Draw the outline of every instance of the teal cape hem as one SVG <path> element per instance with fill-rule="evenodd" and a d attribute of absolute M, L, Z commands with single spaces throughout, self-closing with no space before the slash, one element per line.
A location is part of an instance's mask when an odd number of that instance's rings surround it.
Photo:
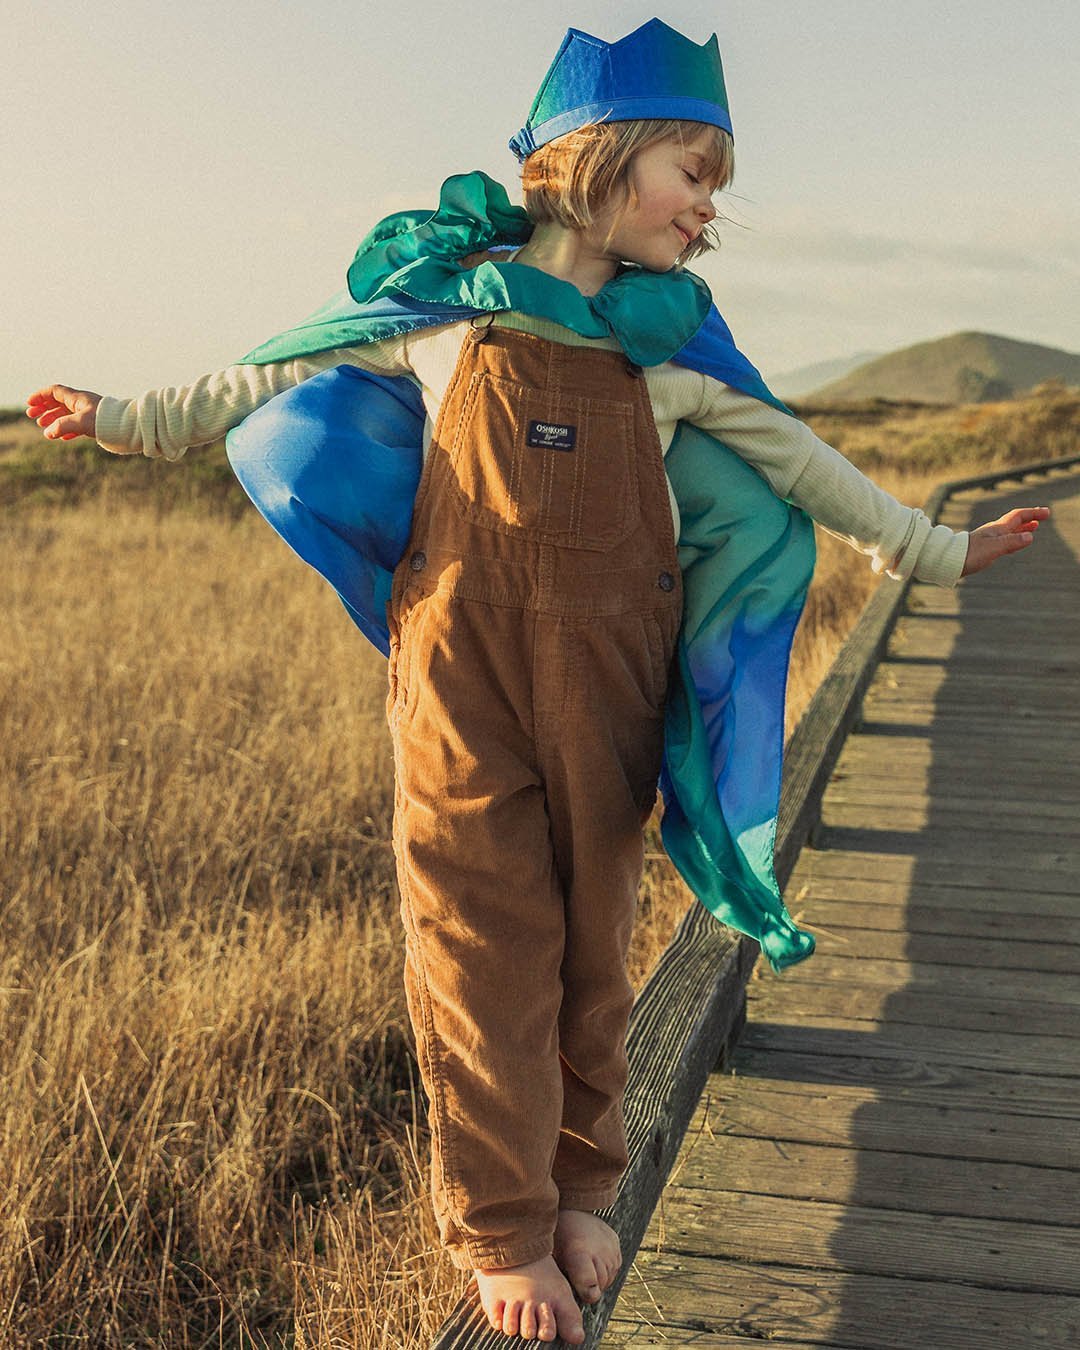
<path fill-rule="evenodd" d="M 665 719 L 662 835 L 668 854 L 701 903 L 720 921 L 756 939 L 776 972 L 807 957 L 814 950 L 814 936 L 797 928 L 784 905 L 773 867 L 784 730 L 784 699 L 791 643 L 814 565 L 813 527 L 803 512 L 778 498 L 759 475 L 717 437 L 681 422 L 664 461 L 680 510 L 679 558 L 684 580 L 684 615 Z M 519 246 L 532 226 L 495 181 L 477 172 L 446 180 L 435 213 L 403 212 L 381 221 L 362 243 L 348 274 L 348 288 L 300 324 L 248 353 L 244 363 L 281 361 L 500 311 L 515 310 L 559 322 L 586 337 L 616 337 L 629 359 L 646 366 L 674 360 L 788 412 L 736 346 L 702 279 L 682 270 L 661 274 L 625 266 L 595 297 L 529 266 L 485 257 L 470 267 L 470 254 Z M 416 382 L 408 376 L 383 377 L 346 364 L 322 372 L 268 401 L 226 436 L 230 464 L 257 508 L 294 550 L 332 584 L 357 626 L 384 654 L 388 651 L 386 608 L 394 569 L 406 549 L 420 472 L 425 411 Z"/>

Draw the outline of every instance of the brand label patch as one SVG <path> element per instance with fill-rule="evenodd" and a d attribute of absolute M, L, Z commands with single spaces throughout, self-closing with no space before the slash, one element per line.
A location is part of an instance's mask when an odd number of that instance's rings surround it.
<path fill-rule="evenodd" d="M 576 425 L 559 424 L 536 420 L 532 420 L 528 423 L 527 442 L 529 446 L 567 451 L 573 450 L 576 444 Z"/>

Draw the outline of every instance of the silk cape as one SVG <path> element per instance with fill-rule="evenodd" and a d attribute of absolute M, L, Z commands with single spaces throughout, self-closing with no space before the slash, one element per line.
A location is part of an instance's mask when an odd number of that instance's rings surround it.
<path fill-rule="evenodd" d="M 713 434 L 680 421 L 664 462 L 682 517 L 678 550 L 684 582 L 684 613 L 665 717 L 662 836 L 667 853 L 699 900 L 718 920 L 756 939 L 776 972 L 812 954 L 815 939 L 796 927 L 785 907 L 773 869 L 784 729 L 784 699 L 791 644 L 814 565 L 813 527 L 803 512 L 775 495 L 760 475 Z M 626 266 L 593 297 L 532 267 L 497 260 L 497 253 L 525 244 L 533 225 L 494 179 L 478 171 L 446 180 L 435 212 L 399 212 L 381 221 L 361 242 L 343 290 L 303 322 L 246 354 L 243 364 L 276 362 L 511 309 L 555 321 L 587 337 L 616 337 L 629 359 L 645 367 L 672 360 L 788 412 L 736 346 L 703 281 L 683 268 L 662 274 Z M 332 584 L 360 631 L 385 654 L 389 651 L 386 610 L 394 569 L 406 549 L 421 468 L 425 410 L 416 382 L 408 376 L 385 377 L 346 364 L 322 372 L 268 401 L 227 434 L 229 463 L 256 507 L 297 553 Z M 478 252 L 496 253 L 470 265 Z"/>

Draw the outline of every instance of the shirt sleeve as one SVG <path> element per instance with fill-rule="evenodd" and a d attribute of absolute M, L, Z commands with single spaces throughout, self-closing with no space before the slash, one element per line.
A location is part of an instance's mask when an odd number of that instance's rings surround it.
<path fill-rule="evenodd" d="M 188 448 L 215 442 L 268 399 L 322 371 L 341 364 L 351 364 L 380 375 L 410 374 L 405 340 L 403 336 L 363 345 L 335 349 L 296 359 L 262 365 L 240 364 L 201 377 L 189 385 L 151 390 L 130 401 L 103 396 L 96 412 L 95 438 L 103 448 L 119 454 L 138 454 L 175 461 L 182 457 Z"/>
<path fill-rule="evenodd" d="M 943 586 L 953 586 L 959 580 L 967 554 L 968 534 L 933 524 L 922 510 L 904 506 L 859 471 L 843 455 L 816 436 L 804 422 L 705 375 L 700 407 L 690 421 L 713 433 L 761 473 L 776 494 L 804 510 L 826 530 L 872 558 L 873 569 L 899 579 L 911 578 Z"/>

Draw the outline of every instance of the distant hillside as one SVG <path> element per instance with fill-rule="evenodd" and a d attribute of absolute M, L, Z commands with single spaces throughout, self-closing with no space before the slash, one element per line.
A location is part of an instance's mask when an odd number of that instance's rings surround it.
<path fill-rule="evenodd" d="M 881 352 L 860 352 L 852 356 L 814 363 L 781 374 L 769 376 L 767 380 L 770 389 L 783 399 L 798 399 L 814 392 L 827 382 L 836 381 L 858 367 L 879 358 Z"/>
<path fill-rule="evenodd" d="M 873 398 L 931 403 L 974 403 L 1008 398 L 1024 393 L 1047 379 L 1062 379 L 1068 384 L 1080 384 L 1080 355 L 987 333 L 966 332 L 904 348 L 861 365 L 857 369 L 812 391 L 814 400 L 857 400 Z"/>

